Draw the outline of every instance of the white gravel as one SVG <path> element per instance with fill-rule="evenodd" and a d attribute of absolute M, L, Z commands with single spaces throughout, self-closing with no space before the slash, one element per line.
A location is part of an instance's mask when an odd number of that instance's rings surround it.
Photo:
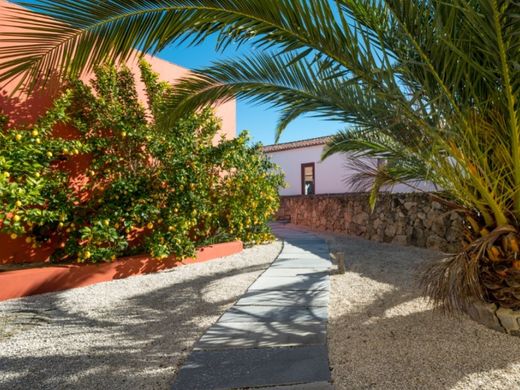
<path fill-rule="evenodd" d="M 467 318 L 449 318 L 433 311 L 431 306 L 422 298 L 416 282 L 418 273 L 424 263 L 443 255 L 439 253 L 417 248 L 382 244 L 355 238 L 348 238 L 330 234 L 321 234 L 333 249 L 345 251 L 347 274 L 332 276 L 328 337 L 330 361 L 335 388 L 342 389 L 520 389 L 520 337 L 514 337 L 488 329 Z"/>
<path fill-rule="evenodd" d="M 23 298 L 0 303 L 0 389 L 168 389 L 175 373 L 196 341 L 241 295 L 278 254 L 281 248 L 281 242 L 274 243 L 250 248 L 239 254 L 208 262 L 184 266 L 160 273 L 134 277 L 61 292 Z"/>

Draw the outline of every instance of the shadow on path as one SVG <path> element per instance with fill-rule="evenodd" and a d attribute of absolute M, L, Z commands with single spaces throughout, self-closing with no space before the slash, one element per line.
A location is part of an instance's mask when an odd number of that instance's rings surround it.
<path fill-rule="evenodd" d="M 457 318 L 445 316 L 433 310 L 423 296 L 418 286 L 418 276 L 426 263 L 444 256 L 442 253 L 420 248 L 399 246 L 332 234 L 315 233 L 328 241 L 332 251 L 339 250 L 345 251 L 346 275 L 333 275 L 328 333 L 329 353 L 335 389 L 379 389 L 383 390 L 419 389 L 438 390 L 459 389 L 520 389 L 520 338 L 493 331 L 463 316 Z"/>
<path fill-rule="evenodd" d="M 224 266 L 227 270 L 206 272 L 202 275 L 169 278 L 170 272 L 184 272 L 183 268 L 154 275 L 141 276 L 133 280 L 142 287 L 142 293 L 128 296 L 125 291 L 125 281 L 116 281 L 107 296 L 88 296 L 93 286 L 74 291 L 78 296 L 66 292 L 41 295 L 4 303 L 0 308 L 0 318 L 14 318 L 21 312 L 46 313 L 48 321 L 29 328 L 20 328 L 19 334 L 12 334 L 0 341 L 0 389 L 25 389 L 29 388 L 48 389 L 64 388 L 89 389 L 168 388 L 175 371 L 192 347 L 194 342 L 243 291 L 238 285 L 245 289 L 257 273 L 266 267 L 266 263 L 237 268 Z M 164 287 L 155 288 L 154 283 L 158 277 Z M 243 274 L 251 274 L 245 284 L 241 279 Z M 207 267 L 217 267 L 213 264 Z"/>

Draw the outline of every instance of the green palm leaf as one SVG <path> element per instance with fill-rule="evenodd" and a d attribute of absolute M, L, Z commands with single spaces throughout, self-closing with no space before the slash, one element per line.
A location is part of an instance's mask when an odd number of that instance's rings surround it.
<path fill-rule="evenodd" d="M 187 39 L 196 44 L 214 33 L 219 33 L 219 44 L 222 49 L 232 41 L 253 41 L 257 47 L 266 48 L 276 43 L 282 51 L 289 52 L 310 47 L 321 55 L 343 62 L 347 60 L 342 42 L 351 38 L 332 17 L 332 8 L 327 1 L 303 1 L 250 0 L 246 2 L 238 0 L 222 0 L 218 1 L 202 0 L 156 0 L 152 1 L 122 0 L 93 1 L 85 0 L 42 0 L 37 3 L 23 3 L 29 10 L 13 9 L 14 16 L 3 22 L 14 28 L 21 27 L 25 31 L 6 34 L 4 40 L 15 44 L 0 50 L 0 60 L 9 60 L 0 64 L 1 82 L 23 72 L 31 81 L 55 71 L 61 76 L 72 76 L 83 70 L 90 70 L 100 62 L 128 58 L 136 47 L 144 52 L 154 53 L 170 44 Z M 326 46 L 316 45 L 324 36 L 328 39 Z M 43 23 L 41 17 L 30 12 L 35 11 L 48 17 Z M 326 35 L 320 29 L 327 26 Z M 269 41 L 263 40 L 268 35 Z"/>

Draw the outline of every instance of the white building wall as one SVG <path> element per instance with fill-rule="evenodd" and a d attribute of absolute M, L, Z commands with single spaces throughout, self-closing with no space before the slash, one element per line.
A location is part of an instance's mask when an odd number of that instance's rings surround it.
<path fill-rule="evenodd" d="M 336 193 L 352 192 L 352 189 L 343 180 L 349 173 L 344 155 L 336 154 L 323 161 L 320 161 L 324 145 L 318 145 L 309 147 L 279 151 L 267 153 L 267 154 L 275 164 L 279 165 L 285 175 L 285 180 L 288 187 L 280 190 L 280 195 L 301 195 L 301 164 L 310 163 L 315 163 L 315 189 L 317 194 Z"/>
<path fill-rule="evenodd" d="M 307 147 L 271 152 L 266 153 L 274 163 L 278 165 L 285 174 L 285 181 L 288 187 L 280 189 L 280 195 L 284 196 L 295 195 L 301 195 L 301 165 L 307 163 L 315 163 L 315 190 L 316 194 L 333 194 L 349 192 L 355 192 L 357 190 L 347 179 L 356 173 L 348 164 L 348 156 L 344 154 L 336 154 L 331 156 L 323 161 L 321 161 L 321 156 L 323 151 L 324 145 L 318 145 Z M 412 187 L 402 184 L 392 187 L 391 192 L 413 192 Z M 432 185 L 425 183 L 421 183 L 417 186 L 423 190 L 430 191 L 436 190 Z"/>

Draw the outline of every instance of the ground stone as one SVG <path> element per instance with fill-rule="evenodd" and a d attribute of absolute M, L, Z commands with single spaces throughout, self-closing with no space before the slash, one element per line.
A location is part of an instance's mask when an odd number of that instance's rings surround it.
<path fill-rule="evenodd" d="M 392 243 L 400 245 L 406 245 L 407 243 L 407 236 L 405 235 L 398 235 L 393 238 Z"/>
<path fill-rule="evenodd" d="M 329 257 L 329 253 L 328 250 L 324 251 L 325 250 L 300 250 L 292 249 L 293 248 L 282 251 L 284 256 L 288 255 L 300 257 L 301 256 L 305 256 L 327 258 Z"/>
<path fill-rule="evenodd" d="M 261 306 L 266 304 L 266 302 L 273 306 L 322 306 L 327 307 L 329 295 L 327 291 L 322 290 L 314 291 L 260 291 L 248 291 L 236 304 L 236 306 L 246 306 L 257 305 Z"/>
<path fill-rule="evenodd" d="M 249 291 L 260 290 L 280 290 L 299 291 L 328 290 L 329 286 L 329 275 L 318 277 L 297 276 L 279 277 L 270 277 L 262 276 L 253 283 L 249 289 Z"/>
<path fill-rule="evenodd" d="M 279 277 L 296 276 L 300 276 L 318 278 L 329 275 L 329 272 L 318 269 L 306 268 L 268 268 L 260 277 Z"/>
<path fill-rule="evenodd" d="M 507 333 L 513 333 L 517 334 L 520 330 L 520 311 L 514 311 L 510 309 L 506 308 L 500 308 L 496 311 L 496 315 L 499 319 L 501 324 Z"/>
<path fill-rule="evenodd" d="M 293 385 L 285 386 L 265 387 L 257 388 L 257 390 L 265 389 L 266 390 L 333 390 L 334 388 L 332 384 L 328 382 L 318 382 L 316 383 L 312 383 Z"/>
<path fill-rule="evenodd" d="M 303 253 L 297 253 L 283 252 L 283 253 L 279 255 L 278 260 L 291 259 L 319 259 L 326 260 L 330 258 L 329 254 L 326 255 L 322 254 L 321 255 L 308 252 Z"/>
<path fill-rule="evenodd" d="M 315 322 L 326 321 L 328 315 L 327 307 L 312 307 L 290 306 L 285 307 L 277 306 L 234 306 L 227 311 L 221 318 L 219 322 L 279 322 Z"/>
<path fill-rule="evenodd" d="M 330 260 L 321 258 L 279 258 L 270 266 L 273 268 L 315 268 L 324 270 L 330 268 L 332 264 Z"/>
<path fill-rule="evenodd" d="M 328 365 L 328 355 L 326 345 L 290 348 L 275 348 L 245 349 L 214 351 L 197 351 L 192 353 L 186 363 L 181 369 L 173 386 L 172 390 L 213 389 L 226 389 L 233 388 L 284 385 L 294 385 L 317 382 L 328 382 L 330 378 L 330 371 Z"/>
<path fill-rule="evenodd" d="M 394 225 L 388 225 L 385 229 L 385 235 L 389 237 L 393 237 L 395 235 L 396 231 L 396 226 Z"/>
<path fill-rule="evenodd" d="M 467 314 L 474 320 L 480 323 L 489 328 L 494 329 L 501 332 L 504 332 L 504 328 L 501 326 L 497 316 L 496 317 L 497 306 L 491 303 L 476 302 L 467 309 Z"/>
<path fill-rule="evenodd" d="M 199 341 L 195 349 L 198 350 L 213 350 L 235 348 L 252 348 L 302 346 L 308 345 L 325 344 L 326 340 L 326 325 L 323 323 L 313 323 L 249 322 L 242 323 L 218 322 L 209 329 Z"/>

